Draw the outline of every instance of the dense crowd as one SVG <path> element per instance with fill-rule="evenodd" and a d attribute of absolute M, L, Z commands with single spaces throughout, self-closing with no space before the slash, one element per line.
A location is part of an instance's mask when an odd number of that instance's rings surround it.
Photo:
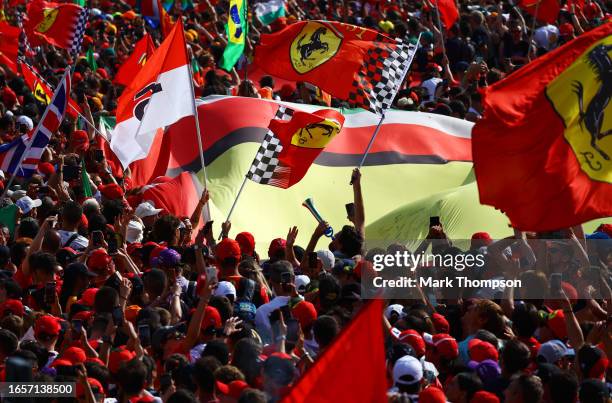
<path fill-rule="evenodd" d="M 146 31 L 160 44 L 160 30 L 141 17 L 124 1 L 92 1 L 83 49 L 93 48 L 97 70 L 83 56 L 74 62 L 73 97 L 82 110 L 83 118 L 67 117 L 45 151 L 37 173 L 28 179 L 0 176 L 1 207 L 17 206 L 16 222 L 3 222 L 0 233 L 0 380 L 75 382 L 79 402 L 276 402 L 315 363 L 367 301 L 361 298 L 361 281 L 377 255 L 406 249 L 402 244 L 368 250 L 360 170 L 351 174 L 354 210 L 328 246 L 323 240 L 327 223 L 298 231 L 312 232 L 309 245 L 296 245 L 297 227 L 264 246 L 249 232 L 238 232 L 226 221 L 219 241 L 208 224 L 195 234 L 209 196 L 205 191 L 191 217 L 174 217 L 141 197 L 141 189 L 131 187 L 130 174 L 103 157 L 96 132 L 84 119 L 97 124 L 101 116 L 113 116 L 122 87 L 112 83 L 114 74 Z M 471 248 L 487 255 L 483 278 L 527 279 L 535 290 L 549 290 L 553 273 L 561 273 L 562 282 L 554 298 L 530 298 L 517 289 L 464 289 L 459 296 L 448 297 L 433 289 L 423 289 L 408 298 L 387 298 L 384 319 L 389 401 L 474 403 L 609 402 L 609 358 L 612 354 L 612 327 L 608 327 L 611 306 L 612 226 L 608 224 L 587 235 L 580 226 L 559 232 L 554 241 L 536 242 L 553 234 L 520 233 L 494 243 L 485 231 L 473 235 Z M 500 80 L 527 63 L 609 19 L 609 2 L 586 0 L 583 6 L 565 5 L 554 24 L 541 23 L 508 1 L 461 2 L 459 22 L 447 29 L 438 25 L 434 1 L 288 1 L 285 16 L 266 26 L 253 17 L 245 55 L 250 59 L 261 34 L 278 31 L 299 19 L 331 19 L 368 27 L 415 43 L 420 33 L 420 46 L 409 75 L 394 104 L 397 109 L 426 111 L 476 121 L 482 114 L 478 89 Z M 246 74 L 218 69 L 226 38 L 227 2 L 203 0 L 184 12 L 179 1 L 169 14 L 184 21 L 197 95 L 228 94 L 342 107 L 342 103 L 305 83 L 277 85 L 269 75 L 254 81 L 242 79 Z M 45 107 L 29 90 L 20 75 L 0 65 L 0 139 L 5 143 L 35 128 Z M 56 85 L 70 60 L 67 52 L 46 44 L 27 59 L 51 85 Z M 432 245 L 434 253 L 465 254 L 444 234 L 444 223 L 435 223 L 416 254 Z M 5 18 L 14 25 L 18 8 L 4 8 Z M 94 195 L 85 197 L 83 173 Z"/>

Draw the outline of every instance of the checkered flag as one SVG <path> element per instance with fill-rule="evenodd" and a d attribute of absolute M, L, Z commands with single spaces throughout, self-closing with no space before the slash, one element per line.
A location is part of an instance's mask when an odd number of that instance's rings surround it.
<path fill-rule="evenodd" d="M 18 58 L 23 59 L 27 56 L 33 55 L 34 52 L 29 42 L 26 34 L 23 28 L 23 13 L 19 12 L 16 15 L 16 19 L 17 25 L 20 30 L 19 40 L 18 47 Z"/>
<path fill-rule="evenodd" d="M 81 46 L 86 27 L 87 22 L 89 13 L 87 8 L 83 8 L 80 13 L 74 30 L 72 36 L 72 43 L 70 49 L 70 53 L 73 63 L 75 62 L 81 50 Z"/>
<path fill-rule="evenodd" d="M 279 140 L 269 128 L 266 134 L 251 166 L 246 175 L 248 179 L 258 183 L 282 187 L 284 182 L 288 181 L 288 179 L 281 179 L 278 177 L 285 169 L 279 165 L 278 155 L 282 152 L 283 147 Z M 276 112 L 274 119 L 279 120 L 290 120 L 293 115 L 294 110 L 281 105 Z"/>
<path fill-rule="evenodd" d="M 416 53 L 418 46 L 418 40 L 416 45 L 405 43 L 397 38 L 395 43 L 384 42 L 379 40 L 375 41 L 378 46 L 368 51 L 364 64 L 357 74 L 352 84 L 353 89 L 349 93 L 348 102 L 351 107 L 361 107 L 380 115 L 390 108 Z"/>

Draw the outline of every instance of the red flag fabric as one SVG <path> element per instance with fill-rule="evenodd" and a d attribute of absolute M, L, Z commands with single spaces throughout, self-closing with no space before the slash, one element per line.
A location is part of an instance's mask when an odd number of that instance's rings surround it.
<path fill-rule="evenodd" d="M 557 19 L 560 9 L 560 5 L 558 0 L 519 0 L 519 6 L 531 15 L 537 18 L 537 20 L 543 21 L 550 24 L 554 23 Z M 538 7 L 538 2 L 540 3 Z"/>
<path fill-rule="evenodd" d="M 11 70 L 16 71 L 17 67 L 18 47 L 20 31 L 19 27 L 12 26 L 3 21 L 0 24 L 0 62 L 7 65 Z"/>
<path fill-rule="evenodd" d="M 188 65 L 189 61 L 187 55 L 182 23 L 178 23 L 127 88 L 123 92 L 119 99 L 116 114 L 116 123 L 111 140 L 111 147 L 125 168 L 132 162 L 146 157 L 152 144 L 158 129 L 169 125 L 186 116 L 194 115 L 194 109 L 191 76 Z"/>
<path fill-rule="evenodd" d="M 47 106 L 53 94 L 53 90 L 41 79 L 39 74 L 32 66 L 19 62 L 20 70 L 24 78 L 24 80 L 37 100 Z M 73 118 L 76 118 L 81 111 L 80 107 L 73 99 L 69 99 L 69 106 L 66 113 Z"/>
<path fill-rule="evenodd" d="M 142 200 L 152 201 L 156 208 L 161 208 L 167 213 L 171 214 L 178 217 L 184 216 L 191 217 L 200 199 L 203 188 L 195 175 L 190 172 L 184 172 L 173 179 L 159 183 L 155 181 L 146 187 L 142 195 Z"/>
<path fill-rule="evenodd" d="M 452 26 L 459 18 L 459 12 L 457 8 L 456 4 L 454 0 L 436 0 L 435 4 L 438 8 L 439 13 L 441 22 L 443 23 L 446 30 L 449 30 Z"/>
<path fill-rule="evenodd" d="M 145 34 L 135 45 L 133 52 L 131 54 L 120 67 L 113 81 L 114 84 L 118 84 L 128 86 L 137 75 L 145 64 L 151 57 L 155 49 L 153 42 L 149 34 Z"/>
<path fill-rule="evenodd" d="M 268 132 L 247 175 L 248 178 L 256 182 L 284 188 L 288 188 L 300 181 L 307 172 L 310 166 L 327 145 L 341 130 L 344 123 L 344 117 L 338 112 L 328 109 L 321 110 L 311 113 L 296 111 L 280 106 L 277 112 L 277 119 L 273 119 L 270 123 Z M 291 116 L 290 121 L 278 117 Z M 271 152 L 273 144 L 275 149 Z"/>
<path fill-rule="evenodd" d="M 72 43 L 75 38 L 75 31 L 79 17 L 83 9 L 78 5 L 70 3 L 60 3 L 48 2 L 41 0 L 34 0 L 27 5 L 27 17 L 24 22 L 24 29 L 32 46 L 39 46 L 47 43 L 65 49 L 70 49 Z"/>
<path fill-rule="evenodd" d="M 166 175 L 168 169 L 170 164 L 170 158 L 172 149 L 171 144 L 171 137 L 166 135 L 163 129 L 158 129 L 156 136 L 146 158 L 133 162 L 130 166 L 131 176 L 132 182 L 134 187 L 139 187 L 147 184 L 157 177 Z M 196 140 L 194 135 L 194 142 Z"/>
<path fill-rule="evenodd" d="M 416 48 L 370 29 L 336 22 L 314 21 L 302 21 L 290 25 L 278 33 L 261 36 L 260 44 L 255 51 L 254 63 L 267 73 L 288 80 L 309 82 L 335 97 L 345 100 L 352 107 L 361 107 L 379 114 L 389 108 L 410 64 Z"/>
<path fill-rule="evenodd" d="M 484 117 L 474 127 L 472 133 L 473 156 L 481 203 L 494 206 L 507 214 L 514 227 L 526 231 L 551 231 L 583 223 L 589 220 L 612 215 L 612 140 L 610 76 L 612 41 L 612 23 L 606 23 L 528 64 L 505 79 L 484 90 Z"/>
<path fill-rule="evenodd" d="M 307 372 L 300 378 L 283 399 L 281 403 L 316 402 L 320 403 L 353 402 L 386 402 L 387 383 L 385 365 L 385 354 L 382 322 L 383 300 L 376 299 L 370 301 L 356 316 Z"/>

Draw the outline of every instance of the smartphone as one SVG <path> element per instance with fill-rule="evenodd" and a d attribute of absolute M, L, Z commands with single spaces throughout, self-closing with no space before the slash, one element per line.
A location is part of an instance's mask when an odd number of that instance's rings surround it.
<path fill-rule="evenodd" d="M 121 307 L 117 306 L 118 307 L 114 307 L 112 311 L 112 315 L 113 323 L 117 326 L 121 325 L 123 323 L 124 319 L 123 311 Z"/>
<path fill-rule="evenodd" d="M 105 159 L 103 150 L 99 149 L 94 149 L 93 152 L 93 157 L 96 162 L 103 162 L 104 160 Z"/>
<path fill-rule="evenodd" d="M 72 327 L 75 333 L 80 334 L 82 330 L 82 326 L 83 324 L 82 320 L 78 319 L 73 319 L 72 322 Z"/>
<path fill-rule="evenodd" d="M 44 294 L 44 300 L 46 304 L 53 304 L 55 300 L 56 287 L 56 283 L 55 281 L 51 281 L 46 283 Z"/>
<path fill-rule="evenodd" d="M 118 245 L 117 240 L 115 234 L 112 234 L 108 241 L 108 251 L 109 255 L 112 255 L 117 254 L 118 250 Z"/>
<path fill-rule="evenodd" d="M 561 293 L 562 287 L 561 282 L 562 284 L 562 274 L 560 273 L 552 273 L 550 277 L 550 289 L 551 295 L 556 296 L 560 295 Z"/>
<path fill-rule="evenodd" d="M 66 181 L 71 181 L 79 178 L 79 166 L 65 165 L 63 167 L 63 179 Z"/>
<path fill-rule="evenodd" d="M 205 268 L 206 278 L 208 282 L 208 284 L 213 284 L 218 282 L 217 273 L 217 269 L 213 266 L 209 266 Z"/>
<path fill-rule="evenodd" d="M 150 346 L 151 344 L 151 336 L 150 327 L 148 324 L 138 325 L 138 334 L 141 345 L 141 346 L 145 348 Z"/>
<path fill-rule="evenodd" d="M 348 218 L 351 219 L 354 217 L 355 213 L 355 204 L 353 203 L 349 203 L 345 205 L 345 207 L 347 215 Z"/>
<path fill-rule="evenodd" d="M 429 227 L 430 226 L 431 227 L 436 226 L 440 226 L 441 225 L 440 218 L 439 216 L 431 216 L 429 221 L 430 221 Z"/>
<path fill-rule="evenodd" d="M 478 57 L 475 57 L 475 62 L 478 64 L 482 63 L 483 59 L 484 58 L 480 56 L 476 56 Z"/>
<path fill-rule="evenodd" d="M 287 342 L 293 343 L 293 344 L 297 343 L 299 336 L 299 334 L 300 322 L 296 319 L 291 318 L 284 321 L 287 327 L 287 333 L 286 338 Z"/>
<path fill-rule="evenodd" d="M 308 264 L 309 268 L 317 268 L 318 266 L 318 257 L 316 252 L 309 252 L 308 257 Z"/>
<path fill-rule="evenodd" d="M 96 231 L 92 231 L 92 240 L 94 248 L 98 248 L 103 246 L 104 242 L 104 236 L 103 232 L 99 230 L 94 230 Z"/>

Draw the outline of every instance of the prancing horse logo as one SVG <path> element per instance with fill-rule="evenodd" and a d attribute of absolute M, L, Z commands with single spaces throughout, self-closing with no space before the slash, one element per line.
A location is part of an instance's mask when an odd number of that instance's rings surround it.
<path fill-rule="evenodd" d="M 612 59 L 610 55 L 612 48 L 612 37 L 609 36 L 598 41 L 591 46 L 566 69 L 547 85 L 546 94 L 558 114 L 563 120 L 565 125 L 564 136 L 574 153 L 582 171 L 592 179 L 612 184 L 612 107 L 611 103 L 612 93 Z"/>
<path fill-rule="evenodd" d="M 308 72 L 331 59 L 337 53 L 342 41 L 342 37 L 331 27 L 318 22 L 307 22 L 300 32 L 293 41 L 290 47 L 290 57 L 293 68 L 300 74 L 304 74 Z"/>

